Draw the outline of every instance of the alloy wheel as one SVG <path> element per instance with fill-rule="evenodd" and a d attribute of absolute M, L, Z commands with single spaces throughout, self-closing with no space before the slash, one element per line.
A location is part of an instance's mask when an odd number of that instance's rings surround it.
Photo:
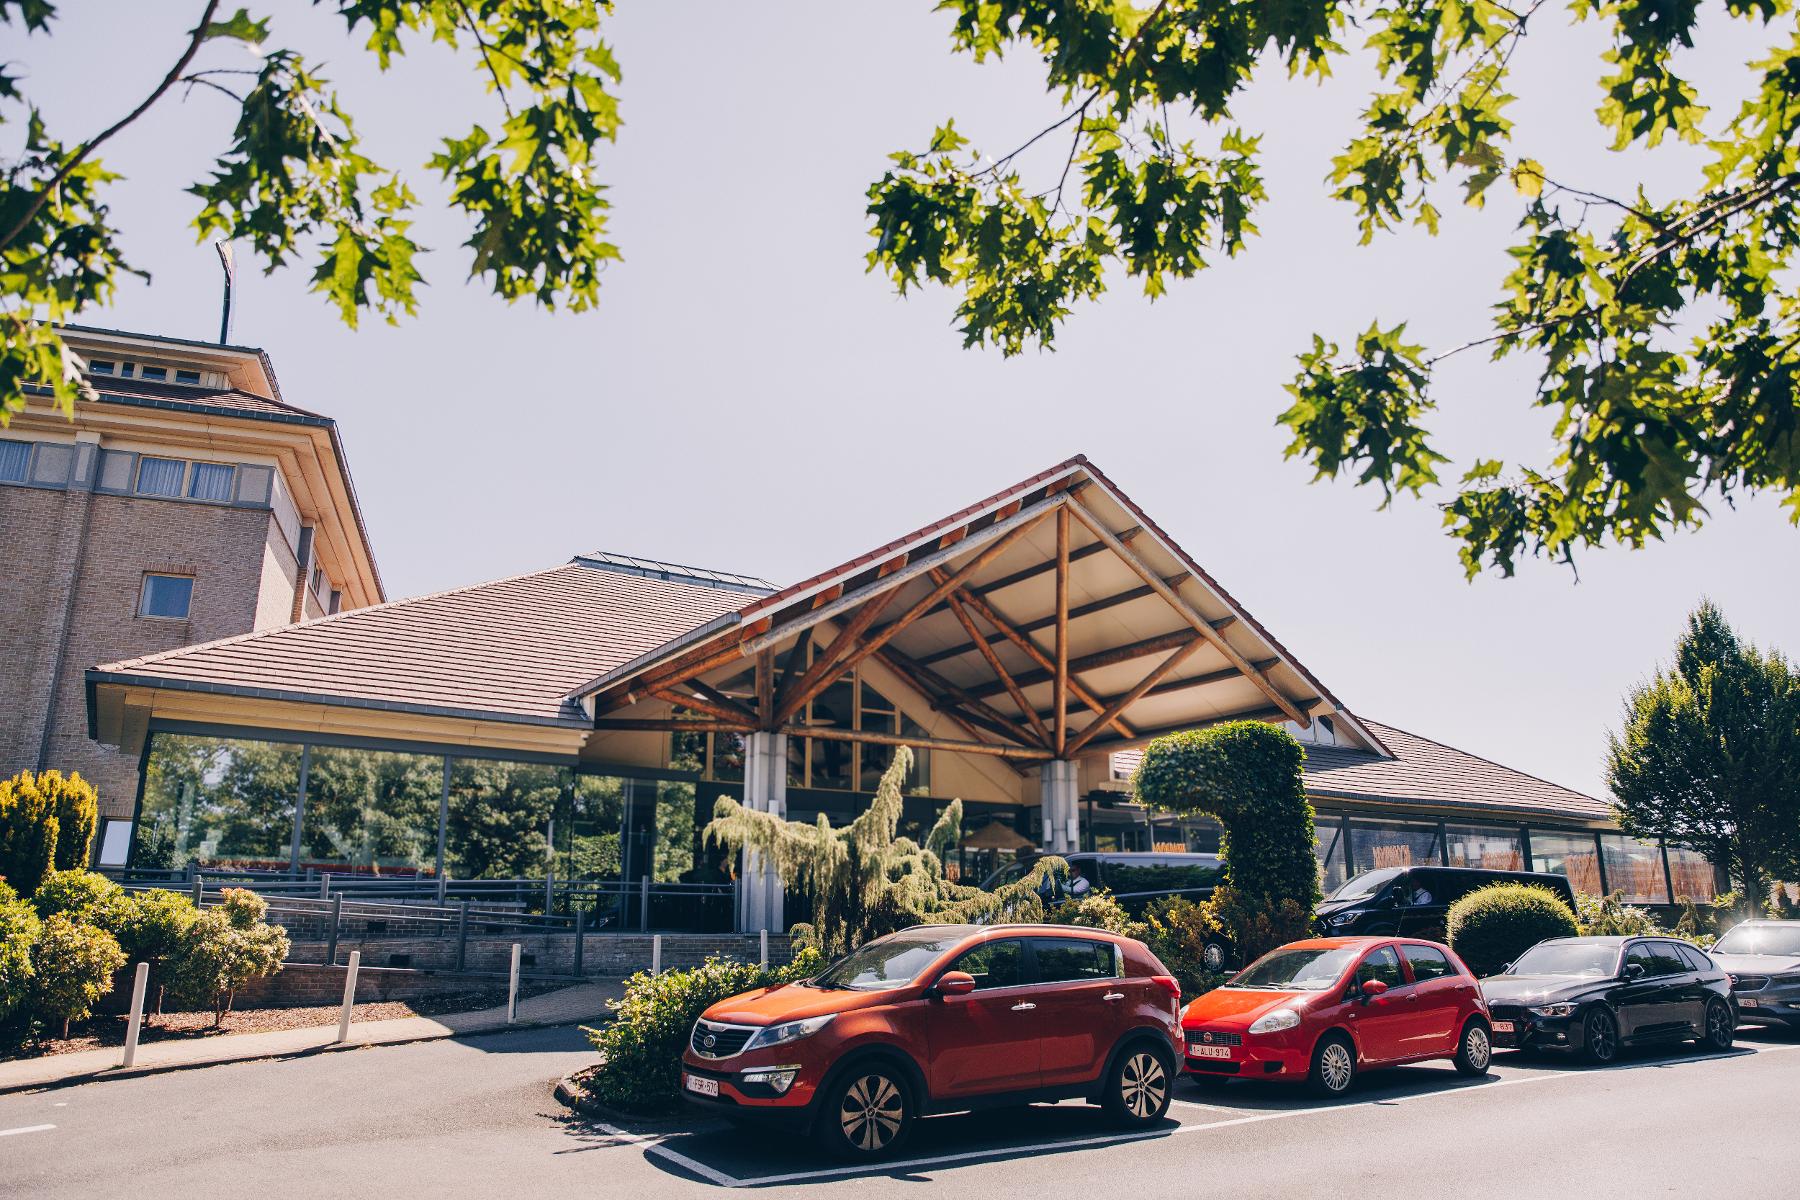
<path fill-rule="evenodd" d="M 1225 965 L 1226 954 L 1223 946 L 1217 943 L 1207 943 L 1202 949 L 1202 964 L 1205 969 L 1211 972 L 1222 971 Z"/>
<path fill-rule="evenodd" d="M 1478 1073 L 1486 1070 L 1491 1060 L 1491 1042 L 1486 1028 L 1479 1024 L 1471 1024 L 1465 1036 L 1465 1057 L 1470 1066 Z"/>
<path fill-rule="evenodd" d="M 1716 1049 L 1724 1049 L 1729 1047 L 1732 1040 L 1731 1015 L 1724 1004 L 1714 1003 L 1707 1007 L 1706 1029 L 1707 1041 L 1710 1046 Z"/>
<path fill-rule="evenodd" d="M 841 1130 L 846 1141 L 860 1152 L 875 1153 L 888 1147 L 900 1131 L 904 1116 L 904 1097 L 899 1087 L 891 1080 L 879 1074 L 870 1074 L 857 1079 L 845 1092 L 839 1116 Z"/>
<path fill-rule="evenodd" d="M 1320 1056 L 1320 1076 L 1327 1089 L 1334 1094 L 1347 1090 L 1352 1080 L 1354 1069 L 1353 1058 L 1349 1047 L 1340 1041 L 1333 1041 L 1326 1046 Z"/>
<path fill-rule="evenodd" d="M 1609 1063 L 1615 1058 L 1618 1050 L 1616 1025 L 1611 1016 L 1603 1011 L 1596 1010 L 1587 1019 L 1585 1031 L 1586 1048 L 1589 1054 L 1596 1062 Z"/>
<path fill-rule="evenodd" d="M 1127 1059 L 1121 1073 L 1121 1092 L 1125 1107 L 1136 1118 L 1145 1119 L 1156 1115 L 1163 1107 L 1168 1088 L 1168 1076 L 1162 1064 L 1155 1055 L 1146 1051 L 1140 1051 Z"/>

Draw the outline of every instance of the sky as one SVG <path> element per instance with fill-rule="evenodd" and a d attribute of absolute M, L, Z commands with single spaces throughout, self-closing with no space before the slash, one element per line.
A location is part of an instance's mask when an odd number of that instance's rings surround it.
<path fill-rule="evenodd" d="M 1531 560 L 1512 578 L 1465 579 L 1431 498 L 1395 502 L 1283 459 L 1283 388 L 1314 331 L 1345 340 L 1374 321 L 1408 320 L 1411 339 L 1441 350 L 1486 334 L 1518 211 L 1508 196 L 1477 212 L 1445 195 L 1442 235 L 1405 232 L 1360 247 L 1350 208 L 1331 200 L 1323 180 L 1375 81 L 1365 54 L 1338 63 L 1323 86 L 1267 71 L 1236 106 L 1239 125 L 1262 136 L 1269 199 L 1250 249 L 1149 303 L 1127 279 L 1069 317 L 1051 353 L 963 350 L 947 291 L 900 297 L 866 266 L 865 192 L 895 149 L 922 146 L 945 117 L 998 156 L 1060 115 L 1029 54 L 982 66 L 951 52 L 948 17 L 925 0 L 622 1 L 606 29 L 624 69 L 622 134 L 598 158 L 623 259 L 606 272 L 598 309 L 578 316 L 505 303 L 467 275 L 466 233 L 423 164 L 442 137 L 497 118 L 472 58 L 422 44 L 385 77 L 331 14 L 288 0 L 263 4 L 279 43 L 324 63 L 377 161 L 400 168 L 426 203 L 416 229 L 428 281 L 416 318 L 349 331 L 293 268 L 264 277 L 241 259 L 233 340 L 269 351 L 288 401 L 338 419 L 388 595 L 400 598 L 546 567 L 597 548 L 791 581 L 856 555 L 1078 452 L 1092 458 L 1355 712 L 1602 796 L 1605 747 L 1627 691 L 1667 658 L 1688 610 L 1709 595 L 1751 641 L 1800 654 L 1800 536 L 1769 497 L 1718 505 L 1707 527 L 1637 551 L 1608 547 L 1567 567 Z M 152 274 L 82 321 L 204 340 L 217 337 L 219 265 L 190 228 L 198 201 L 184 193 L 230 141 L 231 102 L 198 90 L 167 99 L 105 150 L 103 161 L 124 176 L 110 199 L 131 262 Z M 136 105 L 174 61 L 200 2 L 66 3 L 51 37 L 3 34 L 54 134 L 88 137 Z M 1615 155 L 1596 119 L 1601 34 L 1547 8 L 1515 59 L 1515 147 L 1557 177 L 1604 191 L 1644 180 L 1654 196 L 1693 187 L 1700 151 Z M 1550 418 L 1534 409 L 1530 361 L 1489 362 L 1475 351 L 1439 369 L 1434 435 L 1453 460 L 1548 461 Z M 1721 125 L 1746 90 L 1755 32 L 1710 4 L 1701 47 L 1682 61 Z M 252 66 L 246 49 L 219 44 L 206 65 Z"/>

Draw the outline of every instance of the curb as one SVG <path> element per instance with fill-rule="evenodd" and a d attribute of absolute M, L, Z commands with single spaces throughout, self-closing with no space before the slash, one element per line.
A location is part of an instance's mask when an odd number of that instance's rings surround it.
<path fill-rule="evenodd" d="M 48 1091 L 98 1082 L 130 1079 L 249 1062 L 297 1060 L 332 1053 L 416 1044 L 460 1038 L 468 1038 L 543 1028 L 589 1025 L 590 1019 L 530 1021 L 461 1032 L 447 1031 L 373 1042 L 355 1041 L 311 1046 L 296 1050 L 241 1054 L 237 1056 L 190 1062 L 176 1062 L 82 1072 L 55 1079 L 19 1084 L 0 1084 L 0 1096 L 31 1092 Z M 595 1025 L 606 1023 L 601 1017 L 590 1020 Z"/>
<path fill-rule="evenodd" d="M 680 1116 L 669 1118 L 647 1118 L 613 1109 L 591 1098 L 576 1078 L 591 1068 L 584 1068 L 559 1080 L 552 1091 L 556 1099 L 575 1114 L 611 1125 L 623 1127 L 631 1132 L 651 1134 L 686 1130 L 698 1123 L 694 1118 Z"/>

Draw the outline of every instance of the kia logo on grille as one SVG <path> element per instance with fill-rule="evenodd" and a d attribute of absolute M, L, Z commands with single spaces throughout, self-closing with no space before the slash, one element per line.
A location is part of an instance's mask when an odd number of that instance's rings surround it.
<path fill-rule="evenodd" d="M 712 1048 L 716 1045 L 717 1041 L 716 1035 L 708 1034 L 703 1041 L 703 1045 L 708 1049 Z"/>

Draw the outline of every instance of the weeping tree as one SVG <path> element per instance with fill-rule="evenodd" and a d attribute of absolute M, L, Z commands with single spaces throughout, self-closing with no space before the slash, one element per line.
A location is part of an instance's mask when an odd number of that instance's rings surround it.
<path fill-rule="evenodd" d="M 834 829 L 825 813 L 810 824 L 747 808 L 731 797 L 720 797 L 704 834 L 709 845 L 721 845 L 735 854 L 749 848 L 771 863 L 784 884 L 811 896 L 812 920 L 791 928 L 797 947 L 815 947 L 828 957 L 838 956 L 872 939 L 916 924 L 1036 920 L 1044 915 L 1038 889 L 1067 867 L 1063 859 L 1045 856 L 1020 880 L 988 892 L 946 878 L 940 854 L 959 840 L 962 811 L 960 799 L 949 803 L 921 844 L 897 833 L 903 810 L 902 787 L 912 760 L 912 751 L 901 746 L 883 776 L 869 808 L 846 826 Z"/>

